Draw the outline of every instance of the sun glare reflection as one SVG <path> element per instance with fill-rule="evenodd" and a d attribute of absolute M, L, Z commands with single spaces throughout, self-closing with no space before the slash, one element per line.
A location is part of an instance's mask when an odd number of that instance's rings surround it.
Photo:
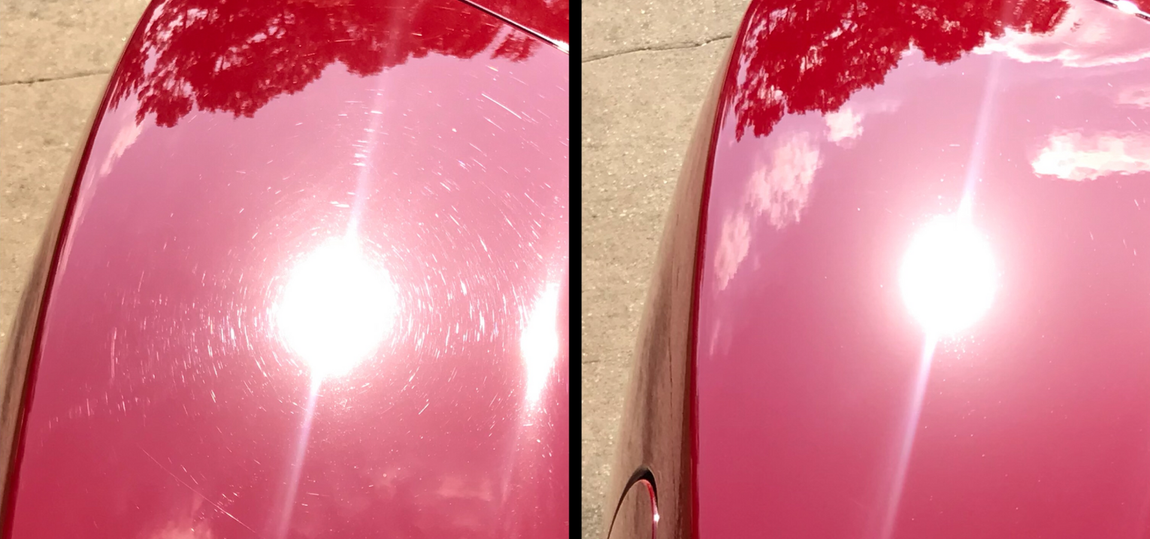
<path fill-rule="evenodd" d="M 521 352 L 525 365 L 527 378 L 526 392 L 528 404 L 533 406 L 539 399 L 559 353 L 558 330 L 558 316 L 559 286 L 553 283 L 547 286 L 535 304 L 521 338 Z"/>
<path fill-rule="evenodd" d="M 991 305 L 997 285 L 995 265 L 989 245 L 965 217 L 946 216 L 937 218 L 920 230 L 913 240 L 903 260 L 899 279 L 903 298 L 912 315 L 928 333 L 942 337 L 965 329 L 982 317 Z"/>
<path fill-rule="evenodd" d="M 321 377 L 313 376 L 309 387 L 308 400 L 303 410 L 304 415 L 297 439 L 291 462 L 291 466 L 287 473 L 286 487 L 281 502 L 281 506 L 275 526 L 277 539 L 286 539 L 289 533 L 304 462 L 306 455 L 319 394 L 321 382 Z"/>
<path fill-rule="evenodd" d="M 1131 14 L 1136 14 L 1140 12 L 1140 10 L 1136 4 L 1128 0 L 1119 0 L 1114 3 L 1115 7 L 1120 11 L 1124 13 Z"/>
<path fill-rule="evenodd" d="M 354 239 L 342 238 L 327 242 L 305 258 L 291 270 L 286 286 L 274 313 L 277 329 L 286 346 L 308 365 L 314 377 L 320 379 L 345 374 L 374 352 L 391 331 L 397 312 L 396 290 L 387 272 L 371 263 Z"/>
<path fill-rule="evenodd" d="M 904 490 L 916 433 L 918 426 L 937 343 L 936 338 L 928 333 L 925 339 L 912 388 L 910 404 L 907 417 L 905 418 L 892 478 L 891 486 L 885 509 L 880 539 L 889 539 L 893 536 L 902 495 Z"/>

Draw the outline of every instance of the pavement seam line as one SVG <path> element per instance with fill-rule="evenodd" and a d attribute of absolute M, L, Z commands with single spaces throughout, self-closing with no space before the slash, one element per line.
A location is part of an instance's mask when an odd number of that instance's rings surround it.
<path fill-rule="evenodd" d="M 580 63 L 585 64 L 618 56 L 628 54 L 639 52 L 651 52 L 682 49 L 697 48 L 724 39 L 732 38 L 734 34 L 725 34 L 713 37 L 700 42 L 679 42 L 638 47 L 632 48 L 590 57 Z"/>
<path fill-rule="evenodd" d="M 30 85 L 38 83 L 72 79 L 98 75 L 105 75 L 110 73 L 110 70 L 97 70 L 95 71 L 89 71 L 56 77 L 51 77 L 28 79 L 4 82 L 0 83 L 0 87 L 23 84 L 24 85 Z"/>

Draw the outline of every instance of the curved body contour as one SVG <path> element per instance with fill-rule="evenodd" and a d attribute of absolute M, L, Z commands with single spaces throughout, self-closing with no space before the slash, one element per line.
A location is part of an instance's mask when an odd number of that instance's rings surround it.
<path fill-rule="evenodd" d="M 401 2 L 232 3 L 170 0 L 150 4 L 109 84 L 62 211 L 59 240 L 46 240 L 43 257 L 44 295 L 33 285 L 24 305 L 40 322 L 23 321 L 13 363 L 29 367 L 25 391 L 6 394 L 20 418 L 5 497 L 5 537 L 370 537 L 559 537 L 568 534 L 567 266 L 568 262 L 568 56 L 553 44 L 566 35 L 540 39 L 464 2 L 436 0 L 413 7 Z M 536 31 L 566 26 L 566 3 L 517 7 L 545 22 Z"/>
<path fill-rule="evenodd" d="M 1143 10 L 1091 1 L 997 2 L 973 8 L 958 2 L 791 3 L 752 1 L 712 98 L 705 104 L 668 225 L 641 335 L 610 502 L 615 505 L 634 469 L 649 468 L 658 494 L 658 537 L 950 538 L 1083 537 L 1141 538 L 1150 533 L 1150 224 L 1150 28 Z M 918 237 L 939 217 L 962 219 L 986 245 L 993 261 L 990 305 L 968 325 L 948 332 L 926 323 L 966 308 L 960 297 L 915 314 L 907 307 L 921 305 L 905 269 Z M 633 488 L 617 517 L 611 537 L 650 537 L 652 514 Z M 943 269 L 927 276 L 933 287 L 967 286 L 972 271 Z M 943 260 L 966 244 L 933 242 Z M 963 268 L 972 256 L 949 258 Z"/>

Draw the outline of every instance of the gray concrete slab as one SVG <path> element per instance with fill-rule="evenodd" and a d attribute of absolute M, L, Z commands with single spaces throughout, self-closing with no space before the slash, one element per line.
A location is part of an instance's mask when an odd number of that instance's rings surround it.
<path fill-rule="evenodd" d="M 127 39 L 147 4 L 147 0 L 102 0 L 98 2 L 87 2 L 79 0 L 2 0 L 0 7 L 0 84 L 22 81 L 31 81 L 109 72 L 117 61 Z"/>
<path fill-rule="evenodd" d="M 84 130 L 107 81 L 108 75 L 98 74 L 81 77 L 54 80 L 33 85 L 15 84 L 0 86 L 0 347 L 6 344 L 14 313 L 53 204 L 77 147 L 84 142 Z"/>
<path fill-rule="evenodd" d="M 731 40 L 745 10 L 746 0 L 636 2 L 594 2 L 584 7 L 582 82 L 582 301 L 582 416 L 581 420 L 582 538 L 603 538 L 611 509 L 603 506 L 635 340 L 665 215 L 701 102 Z"/>
<path fill-rule="evenodd" d="M 109 74 L 145 6 L 147 0 L 116 0 L 91 3 L 78 0 L 1 0 L 0 5 L 0 350 L 6 347 L 14 311 L 58 189 L 78 145 L 84 143 L 84 129 L 102 94 Z"/>
<path fill-rule="evenodd" d="M 700 44 L 733 35 L 747 5 L 747 0 L 594 0 L 583 3 L 582 28 L 582 48 L 583 60 L 594 60 L 609 55 L 642 50 L 659 50 Z"/>

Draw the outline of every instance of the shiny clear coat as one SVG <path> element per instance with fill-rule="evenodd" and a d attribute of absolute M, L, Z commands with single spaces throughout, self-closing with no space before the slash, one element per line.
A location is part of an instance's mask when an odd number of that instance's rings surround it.
<path fill-rule="evenodd" d="M 405 2 L 272 3 L 164 0 L 150 4 L 112 77 L 39 263 L 13 350 L 5 423 L 16 444 L 5 495 L 5 537 L 88 537 L 560 537 L 568 534 L 568 56 L 555 44 L 566 41 L 567 3 L 482 4 L 508 18 L 529 14 L 545 40 L 459 0 L 435 0 L 412 7 Z M 389 298 L 387 325 L 362 355 L 337 372 L 325 363 L 346 352 L 361 318 L 322 301 L 295 305 L 300 326 L 284 325 L 285 293 L 306 266 L 309 286 L 345 292 L 347 304 L 370 311 L 379 302 L 356 299 L 357 275 L 388 276 L 358 291 Z M 332 244 L 351 245 L 355 256 L 334 264 L 313 261 Z M 284 327 L 327 328 L 313 335 L 285 334 Z"/>
<path fill-rule="evenodd" d="M 1150 173 L 1150 27 L 1142 7 L 1091 1 L 953 2 L 782 2 L 753 0 L 702 113 L 668 222 L 641 335 L 609 506 L 620 508 L 610 537 L 999 538 L 1147 537 L 1150 533 Z M 909 311 L 899 273 L 912 240 L 933 218 L 962 214 L 989 246 L 997 269 L 993 303 L 974 324 L 944 335 L 930 333 Z M 649 470 L 658 499 L 656 531 L 647 488 L 626 488 L 636 470 Z"/>

